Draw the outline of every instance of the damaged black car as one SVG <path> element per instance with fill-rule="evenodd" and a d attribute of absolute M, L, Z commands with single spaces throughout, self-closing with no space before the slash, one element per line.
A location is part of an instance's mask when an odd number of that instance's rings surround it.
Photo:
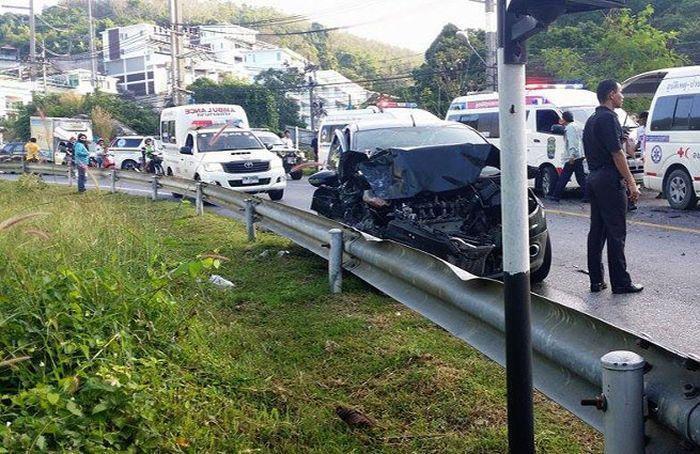
<path fill-rule="evenodd" d="M 497 278 L 502 276 L 502 239 L 499 161 L 499 150 L 469 127 L 446 122 L 429 125 L 365 125 L 360 122 L 337 132 L 329 157 L 329 168 L 310 177 L 309 182 L 317 188 L 314 193 L 311 208 L 322 215 L 382 239 L 389 239 L 432 254 L 466 271 L 479 276 Z M 532 190 L 528 190 L 531 280 L 539 283 L 547 277 L 551 264 L 552 254 L 543 207 Z"/>

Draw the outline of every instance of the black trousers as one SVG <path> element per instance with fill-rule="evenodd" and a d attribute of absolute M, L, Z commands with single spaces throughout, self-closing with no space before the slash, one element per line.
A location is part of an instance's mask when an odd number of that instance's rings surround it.
<path fill-rule="evenodd" d="M 615 288 L 627 286 L 632 282 L 626 268 L 625 252 L 627 199 L 626 189 L 616 168 L 606 167 L 591 171 L 587 179 L 587 191 L 590 199 L 591 213 L 591 221 L 588 239 L 588 267 L 591 284 L 604 283 L 604 270 L 602 262 L 602 251 L 606 241 L 611 286 Z"/>
<path fill-rule="evenodd" d="M 564 165 L 562 172 L 559 176 L 556 187 L 552 196 L 557 200 L 561 198 L 566 187 L 572 175 L 575 174 L 577 181 L 582 182 L 582 188 L 584 191 L 583 198 L 584 200 L 588 199 L 586 180 L 586 176 L 583 165 L 583 159 L 576 159 L 573 165 L 567 161 Z"/>

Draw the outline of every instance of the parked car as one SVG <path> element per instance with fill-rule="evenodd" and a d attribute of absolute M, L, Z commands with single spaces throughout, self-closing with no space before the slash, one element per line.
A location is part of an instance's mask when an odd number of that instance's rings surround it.
<path fill-rule="evenodd" d="M 4 144 L 0 150 L 0 161 L 17 160 L 21 160 L 25 155 L 23 142 L 9 142 Z"/>
<path fill-rule="evenodd" d="M 407 119 L 395 119 L 379 121 L 365 120 L 351 124 L 336 133 L 330 148 L 327 169 L 309 177 L 309 182 L 317 188 L 313 196 L 311 208 L 320 214 L 380 238 L 390 239 L 435 255 L 475 275 L 496 278 L 502 277 L 502 234 L 500 196 L 499 150 L 472 128 L 458 123 L 438 120 L 423 122 Z M 552 257 L 551 246 L 543 207 L 533 192 L 528 190 L 531 278 L 534 283 L 544 280 L 549 273 Z"/>
<path fill-rule="evenodd" d="M 287 146 L 277 134 L 267 129 L 257 129 L 251 129 L 254 133 L 270 151 L 276 152 L 282 160 L 285 172 L 290 175 L 293 180 L 298 180 L 302 178 L 303 174 L 302 169 L 291 170 L 296 166 L 300 164 L 304 161 L 304 154 L 296 148 L 291 148 Z"/>
<path fill-rule="evenodd" d="M 153 136 L 120 136 L 113 139 L 109 147 L 114 156 L 114 165 L 116 169 L 133 170 L 139 168 L 141 163 L 142 155 L 141 149 L 145 146 L 145 140 L 150 138 L 153 142 Z"/>

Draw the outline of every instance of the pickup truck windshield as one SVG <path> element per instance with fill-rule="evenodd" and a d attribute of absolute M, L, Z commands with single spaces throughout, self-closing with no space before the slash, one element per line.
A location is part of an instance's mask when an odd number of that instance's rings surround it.
<path fill-rule="evenodd" d="M 279 146 L 284 146 L 285 144 L 281 139 L 281 138 L 274 133 L 265 131 L 260 131 L 255 133 L 258 138 L 266 145 Z"/>
<path fill-rule="evenodd" d="M 266 149 L 263 145 L 255 136 L 251 131 L 224 131 L 219 134 L 216 132 L 203 132 L 197 134 L 197 148 L 199 152 L 210 152 L 249 149 Z"/>
<path fill-rule="evenodd" d="M 377 149 L 398 148 L 406 148 L 434 145 L 466 144 L 464 143 L 482 144 L 487 142 L 479 134 L 468 128 L 460 125 L 441 126 L 398 127 L 360 131 L 355 133 L 355 145 L 352 150 L 362 152 L 372 152 Z"/>

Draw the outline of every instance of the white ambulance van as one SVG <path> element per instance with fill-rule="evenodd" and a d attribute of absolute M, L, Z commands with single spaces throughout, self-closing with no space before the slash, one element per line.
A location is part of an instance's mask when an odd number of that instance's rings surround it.
<path fill-rule="evenodd" d="M 244 110 L 239 105 L 213 104 L 194 104 L 163 109 L 161 113 L 160 124 L 161 139 L 163 144 L 163 166 L 167 174 L 209 183 L 232 189 L 253 193 L 266 192 L 272 200 L 280 200 L 283 196 L 286 185 L 286 177 L 282 162 L 278 155 L 268 150 L 249 128 L 248 119 Z"/>
<path fill-rule="evenodd" d="M 628 96 L 653 96 L 646 128 L 645 138 L 642 142 L 645 165 L 644 183 L 646 187 L 662 192 L 671 207 L 678 209 L 693 209 L 697 204 L 700 193 L 700 66 L 691 66 L 650 71 L 633 77 L 623 82 L 623 95 Z"/>
<path fill-rule="evenodd" d="M 599 103 L 594 92 L 582 89 L 581 85 L 572 84 L 564 85 L 526 85 L 526 117 L 528 165 L 539 168 L 539 173 L 535 181 L 535 189 L 546 195 L 551 193 L 555 187 L 558 177 L 562 170 L 562 154 L 565 146 L 563 135 L 552 132 L 552 126 L 559 124 L 563 111 L 571 111 L 575 120 L 583 127 L 588 119 L 594 112 Z M 446 116 L 446 120 L 457 121 L 468 125 L 479 131 L 494 145 L 499 146 L 500 142 L 498 111 L 498 93 L 492 92 L 467 95 L 456 98 L 452 103 Z M 641 183 L 643 176 L 643 162 L 640 156 L 636 158 L 628 158 L 628 164 L 636 180 Z M 617 113 L 622 125 L 630 128 L 630 134 L 635 138 L 637 123 L 623 110 L 618 108 Z M 580 184 L 573 177 L 567 187 L 576 187 Z"/>

